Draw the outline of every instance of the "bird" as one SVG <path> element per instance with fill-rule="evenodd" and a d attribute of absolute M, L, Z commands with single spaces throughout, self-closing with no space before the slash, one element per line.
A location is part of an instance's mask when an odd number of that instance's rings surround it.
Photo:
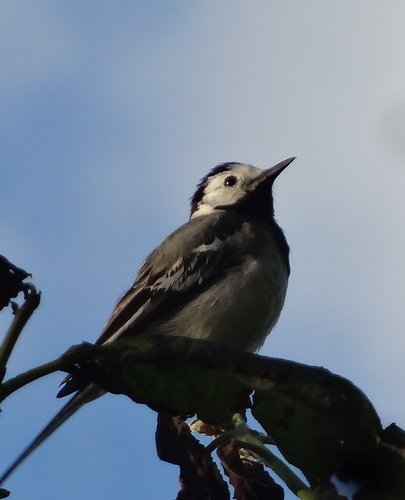
<path fill-rule="evenodd" d="M 285 300 L 290 272 L 289 247 L 283 232 L 274 217 L 273 184 L 278 175 L 296 158 L 291 157 L 265 170 L 245 163 L 229 162 L 217 165 L 201 179 L 191 199 L 191 208 L 189 220 L 168 236 L 143 262 L 133 284 L 118 302 L 96 343 L 100 345 L 141 334 L 181 336 L 206 340 L 227 347 L 256 353 L 278 320 Z M 86 383 L 77 376 L 70 375 L 64 379 L 57 398 L 73 394 L 71 398 L 6 470 L 0 478 L 1 485 L 25 459 L 83 405 L 103 395 L 105 391 L 94 383 Z"/>

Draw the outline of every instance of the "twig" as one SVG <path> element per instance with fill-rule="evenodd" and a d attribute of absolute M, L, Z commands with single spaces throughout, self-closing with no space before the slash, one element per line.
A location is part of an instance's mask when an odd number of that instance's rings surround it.
<path fill-rule="evenodd" d="M 212 453 L 216 449 L 230 441 L 234 438 L 242 435 L 246 432 L 257 438 L 261 443 L 265 444 L 274 445 L 274 440 L 270 436 L 261 434 L 257 431 L 251 429 L 247 427 L 247 430 L 237 427 L 224 432 L 218 436 L 210 443 L 206 447 L 207 452 Z M 190 427 L 191 432 L 198 432 L 198 430 L 193 428 L 193 423 Z"/>
<path fill-rule="evenodd" d="M 11 394 L 26 385 L 42 377 L 50 374 L 56 371 L 70 372 L 81 359 L 86 359 L 90 354 L 95 352 L 95 347 L 88 343 L 84 343 L 79 345 L 74 346 L 61 356 L 52 361 L 45 363 L 20 374 L 15 377 L 8 380 L 0 385 L 0 402 L 2 401 Z"/>
<path fill-rule="evenodd" d="M 50 362 L 46 363 L 22 373 L 2 384 L 0 388 L 0 402 L 17 390 L 30 383 L 42 377 L 50 374 L 56 371 L 61 370 L 66 366 L 66 361 L 64 361 L 63 356 Z"/>
<path fill-rule="evenodd" d="M 309 490 L 308 486 L 280 459 L 275 455 L 254 436 L 248 434 L 248 435 L 241 437 L 235 439 L 235 443 L 239 446 L 249 450 L 259 457 L 263 462 L 277 474 L 292 492 L 300 498 L 304 498 L 301 493 L 305 491 L 305 498 L 312 499 L 316 498 L 315 494 Z"/>
<path fill-rule="evenodd" d="M 16 343 L 24 327 L 33 313 L 40 303 L 40 294 L 32 284 L 27 284 L 24 292 L 25 300 L 23 304 L 16 309 L 13 320 L 8 330 L 0 347 L 0 381 L 3 380 L 9 358 Z"/>
<path fill-rule="evenodd" d="M 224 444 L 225 440 L 234 439 L 235 444 L 250 451 L 259 457 L 263 463 L 273 470 L 283 481 L 291 491 L 300 498 L 307 500 L 315 500 L 316 496 L 300 478 L 280 459 L 269 450 L 263 443 L 264 440 L 272 441 L 270 437 L 264 438 L 257 433 L 253 432 L 248 426 L 243 416 L 239 413 L 234 413 L 232 420 L 235 429 L 226 432 L 217 438 L 207 446 L 207 451 L 212 451 L 217 447 Z"/>

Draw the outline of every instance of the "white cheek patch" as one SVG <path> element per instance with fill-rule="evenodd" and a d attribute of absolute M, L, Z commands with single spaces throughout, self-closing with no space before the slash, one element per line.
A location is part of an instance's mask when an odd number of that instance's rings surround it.
<path fill-rule="evenodd" d="M 213 214 L 211 213 L 215 212 L 215 208 L 214 208 L 209 205 L 202 203 L 204 202 L 199 202 L 196 209 L 191 216 L 191 220 L 192 219 L 199 216 Z"/>

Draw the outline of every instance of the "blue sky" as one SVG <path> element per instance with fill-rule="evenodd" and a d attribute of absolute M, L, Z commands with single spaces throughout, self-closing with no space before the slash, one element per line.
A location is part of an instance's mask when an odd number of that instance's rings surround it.
<path fill-rule="evenodd" d="M 401 2 L 360 0 L 354 2 L 288 1 L 120 1 L 12 1 L 0 4 L 0 157 L 1 161 L 0 206 L 1 253 L 33 274 L 33 282 L 43 291 L 42 305 L 23 334 L 8 370 L 11 375 L 57 356 L 72 344 L 96 339 L 117 298 L 130 285 L 143 257 L 188 216 L 188 201 L 198 180 L 216 163 L 237 160 L 264 168 L 295 154 L 299 159 L 278 179 L 275 191 L 276 215 L 290 242 L 292 270 L 288 298 L 281 319 L 261 352 L 328 368 L 354 381 L 369 396 L 385 423 L 405 424 L 404 390 L 405 256 L 405 34 L 403 30 L 405 7 Z M 174 499 L 177 489 L 177 469 L 155 459 L 154 440 L 155 413 L 118 396 L 106 396 L 83 409 L 24 464 L 7 483 L 15 500 L 135 498 Z M 61 377 L 57 375 L 41 380 L 5 401 L 2 416 L 2 469 L 61 406 L 54 396 Z M 5 311 L 0 316 L 3 331 L 11 316 Z"/>

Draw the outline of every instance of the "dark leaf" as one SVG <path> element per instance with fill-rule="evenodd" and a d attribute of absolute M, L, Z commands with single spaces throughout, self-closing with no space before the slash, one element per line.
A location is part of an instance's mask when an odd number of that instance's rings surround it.
<path fill-rule="evenodd" d="M 386 446 L 391 448 L 401 454 L 405 460 L 405 431 L 399 427 L 395 423 L 391 423 L 387 428 L 385 428 L 382 432 L 380 436 L 383 444 Z"/>
<path fill-rule="evenodd" d="M 31 275 L 24 270 L 17 267 L 6 259 L 5 257 L 0 255 L 0 310 L 8 305 L 11 299 L 17 297 L 18 293 L 25 290 L 26 285 L 22 281 Z"/>
<path fill-rule="evenodd" d="M 97 358 L 95 363 L 85 363 L 83 367 L 85 378 L 96 382 L 112 393 L 124 393 L 136 402 L 146 404 L 156 411 L 176 415 L 197 415 L 201 420 L 211 423 L 219 423 L 228 422 L 235 411 L 250 406 L 249 395 L 250 391 L 235 375 L 232 364 L 227 366 L 223 356 L 223 350 L 215 348 L 211 343 L 189 339 L 151 336 L 123 340 L 111 345 L 98 347 L 103 356 Z"/>
<path fill-rule="evenodd" d="M 260 500 L 264 499 L 271 500 L 284 500 L 284 495 L 283 488 L 274 481 L 261 463 L 254 459 L 254 457 L 245 450 L 243 460 L 241 457 L 238 449 L 232 441 L 218 449 L 218 455 L 231 484 L 234 488 L 234 498 L 237 500 Z"/>
<path fill-rule="evenodd" d="M 353 500 L 401 500 L 405 499 L 405 461 L 402 454 L 382 444 L 378 449 L 373 465 L 368 471 L 360 488 L 353 497 Z"/>
<path fill-rule="evenodd" d="M 228 488 L 211 456 L 201 444 L 193 437 L 187 424 L 179 417 L 174 417 L 164 414 L 159 414 L 156 435 L 156 443 L 159 459 L 180 466 L 180 481 L 181 487 L 176 500 L 229 500 L 230 496 Z"/>
<path fill-rule="evenodd" d="M 364 469 L 368 469 L 377 449 L 377 441 L 380 430 L 380 422 L 370 402 L 360 390 L 349 381 L 322 368 L 291 364 L 288 370 L 275 370 L 275 365 L 270 362 L 268 374 L 262 372 L 261 377 L 275 382 L 266 389 L 259 389 L 255 392 L 252 412 L 255 417 L 272 437 L 285 458 L 301 470 L 313 485 L 337 473 L 341 478 L 350 480 L 364 477 Z"/>

